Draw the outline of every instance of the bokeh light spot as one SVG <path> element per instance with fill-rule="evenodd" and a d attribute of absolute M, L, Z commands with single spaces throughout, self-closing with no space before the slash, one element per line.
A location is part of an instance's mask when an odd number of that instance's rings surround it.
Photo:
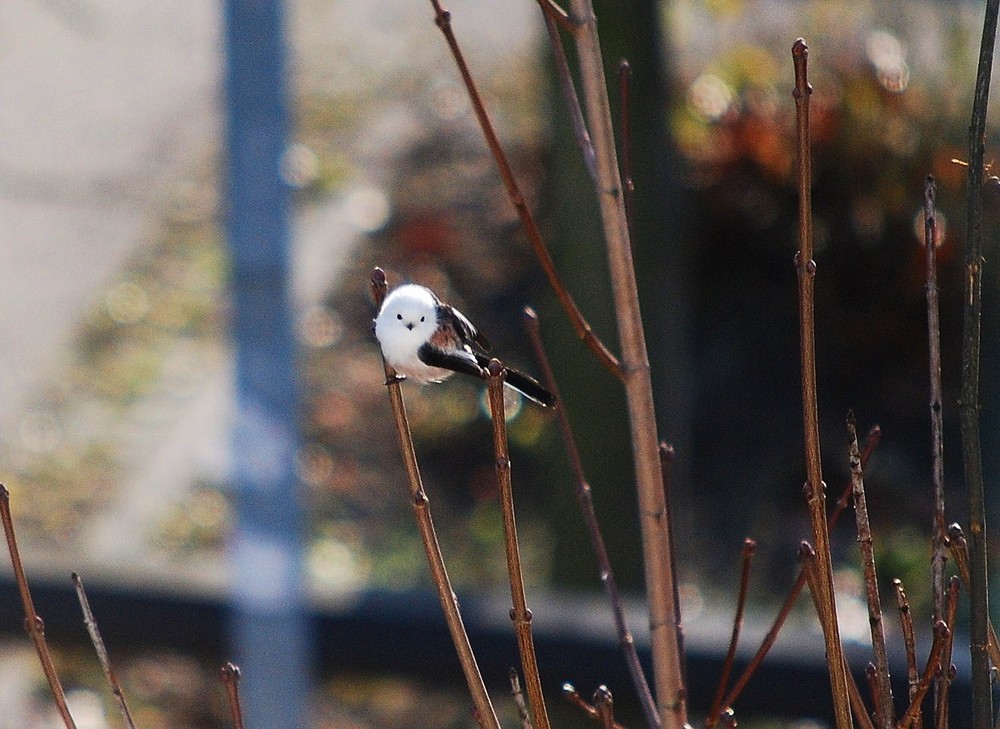
<path fill-rule="evenodd" d="M 734 99 L 734 93 L 727 83 L 716 75 L 706 73 L 695 79 L 689 88 L 687 98 L 690 109 L 697 115 L 708 121 L 718 121 L 730 108 Z"/>

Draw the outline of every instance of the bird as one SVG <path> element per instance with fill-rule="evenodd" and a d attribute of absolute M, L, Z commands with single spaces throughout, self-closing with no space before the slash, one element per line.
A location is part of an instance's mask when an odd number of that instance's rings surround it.
<path fill-rule="evenodd" d="M 485 354 L 491 350 L 490 343 L 469 319 L 456 308 L 445 303 L 429 288 L 413 283 L 396 286 L 386 297 L 374 321 L 374 331 L 381 348 L 384 359 L 398 374 L 423 384 L 442 382 L 456 372 L 483 378 L 490 360 Z M 555 405 L 555 397 L 531 376 L 506 366 L 505 384 L 545 408 Z"/>

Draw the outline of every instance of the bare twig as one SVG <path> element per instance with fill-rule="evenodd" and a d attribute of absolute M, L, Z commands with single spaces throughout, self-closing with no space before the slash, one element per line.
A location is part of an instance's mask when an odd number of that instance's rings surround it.
<path fill-rule="evenodd" d="M 876 723 L 880 729 L 892 729 L 894 721 L 892 694 L 883 620 L 880 602 L 872 536 L 867 511 L 863 472 L 854 417 L 852 412 L 848 417 L 849 459 L 855 505 L 855 511 L 866 593 L 874 658 L 874 699 Z"/>
<path fill-rule="evenodd" d="M 545 12 L 546 27 L 550 40 L 555 65 L 556 77 L 568 111 L 575 139 L 580 150 L 586 167 L 592 180 L 596 181 L 596 164 L 594 148 L 585 122 L 559 30 L 559 21 L 551 13 Z M 548 6 L 547 0 L 538 0 L 543 12 Z"/>
<path fill-rule="evenodd" d="M 529 710 L 519 678 L 518 672 L 515 668 L 511 667 L 509 671 L 509 679 L 512 695 L 521 725 L 522 729 L 533 729 Z"/>
<path fill-rule="evenodd" d="M 937 682 L 937 693 L 935 707 L 935 729 L 948 729 L 949 715 L 948 702 L 950 687 L 956 676 L 956 669 L 952 661 L 954 629 L 949 634 L 941 658 L 941 675 Z M 954 626 L 957 609 L 960 580 L 957 576 L 952 576 L 949 582 L 946 598 L 946 621 L 949 626 Z"/>
<path fill-rule="evenodd" d="M 931 567 L 934 621 L 943 620 L 952 625 L 945 617 L 945 569 L 946 559 L 945 542 L 947 538 L 945 516 L 943 448 L 943 403 L 941 373 L 941 356 L 939 298 L 936 269 L 938 236 L 935 202 L 936 185 L 933 176 L 927 176 L 924 187 L 924 236 L 926 271 L 926 291 L 929 355 L 929 380 L 931 435 L 933 511 Z M 936 714 L 940 715 L 942 686 L 947 680 L 947 671 L 942 671 L 936 681 L 935 694 Z"/>
<path fill-rule="evenodd" d="M 614 729 L 615 726 L 613 704 L 613 697 L 611 692 L 605 685 L 601 685 L 594 691 L 593 702 L 596 709 L 603 729 Z"/>
<path fill-rule="evenodd" d="M 873 714 L 877 717 L 885 711 L 878 682 L 877 674 L 877 670 L 873 662 L 869 662 L 865 670 L 865 676 L 869 691 L 869 695 L 872 697 L 874 708 Z"/>
<path fill-rule="evenodd" d="M 650 613 L 650 629 L 655 695 L 662 724 L 669 729 L 680 729 L 687 724 L 686 694 L 684 689 L 680 632 L 680 608 L 677 604 L 669 522 L 664 497 L 649 361 L 643 329 L 630 239 L 624 205 L 602 55 L 592 0 L 572 0 L 571 13 L 582 24 L 575 35 L 584 107 L 594 144 L 597 164 L 597 196 L 608 257 L 608 264 L 619 335 L 623 379 L 633 452 L 643 550 L 646 590 Z"/>
<path fill-rule="evenodd" d="M 909 706 L 906 712 L 898 724 L 898 729 L 909 729 L 920 714 L 921 704 L 937 671 L 940 671 L 940 661 L 943 650 L 951 632 L 948 627 L 943 621 L 938 621 L 934 627 L 934 637 L 925 668 Z"/>
<path fill-rule="evenodd" d="M 19 591 L 25 616 L 25 629 L 33 641 L 41 666 L 50 688 L 57 709 L 63 722 L 68 729 L 77 729 L 67 706 L 65 694 L 52 660 L 45 637 L 43 620 L 36 612 L 17 546 L 10 506 L 10 495 L 5 486 L 0 483 L 0 513 L 17 586 Z"/>
<path fill-rule="evenodd" d="M 943 460 L 943 403 L 941 373 L 941 355 L 939 301 L 936 267 L 938 235 L 935 207 L 935 182 L 933 177 L 927 176 L 924 188 L 924 238 L 925 244 L 927 313 L 929 352 L 931 437 L 932 459 L 932 486 L 934 502 L 934 511 L 932 529 L 932 575 L 934 620 L 944 620 L 945 602 L 945 544 L 946 536 Z"/>
<path fill-rule="evenodd" d="M 970 561 L 968 543 L 962 530 L 958 524 L 953 524 L 949 527 L 947 545 L 952 558 L 955 562 L 961 578 L 968 590 L 970 586 Z M 988 621 L 987 649 L 990 661 L 993 666 L 1000 667 L 1000 644 L 991 621 Z"/>
<path fill-rule="evenodd" d="M 444 9 L 438 0 L 430 0 L 435 12 L 435 21 L 445 38 L 467 90 L 474 111 L 488 146 L 496 162 L 507 192 L 517 212 L 525 233 L 542 268 L 578 336 L 608 370 L 620 379 L 623 375 L 618 359 L 610 352 L 593 331 L 559 277 L 540 230 L 524 198 L 483 103 L 452 29 L 450 12 Z"/>
<path fill-rule="evenodd" d="M 674 523 L 671 508 L 671 496 L 673 480 L 673 468 L 676 456 L 675 448 L 665 441 L 661 441 L 658 448 L 662 472 L 665 515 L 665 519 L 669 527 L 668 542 L 671 574 L 677 574 L 677 554 L 673 540 L 674 534 L 673 527 Z M 684 632 L 679 613 L 678 612 L 676 626 L 676 638 L 680 655 L 685 656 L 685 643 Z M 674 579 L 673 588 L 673 597 L 675 605 L 681 606 L 679 582 Z M 686 664 L 681 663 L 681 673 L 682 688 L 687 686 Z"/>
<path fill-rule="evenodd" d="M 970 560 L 970 645 L 973 715 L 973 729 L 993 729 L 992 692 L 988 646 L 989 620 L 987 544 L 980 424 L 979 384 L 982 304 L 982 193 L 988 104 L 1000 0 L 987 0 L 969 131 L 968 185 L 967 192 L 967 234 L 964 259 L 965 271 L 960 411 L 964 473 L 968 504 Z"/>
<path fill-rule="evenodd" d="M 505 371 L 499 360 L 493 359 L 488 364 L 488 393 L 493 425 L 493 438 L 495 461 L 503 519 L 504 537 L 510 587 L 513 605 L 510 615 L 514 624 L 526 687 L 534 724 L 537 729 L 549 729 L 549 722 L 539 675 L 531 627 L 531 612 L 527 607 L 517 535 L 511 478 L 511 469 L 506 428 L 506 418 L 503 392 Z"/>
<path fill-rule="evenodd" d="M 621 110 L 620 124 L 622 168 L 622 173 L 624 188 L 624 204 L 630 231 L 634 229 L 633 206 L 635 186 L 632 171 L 631 124 L 631 68 L 627 59 L 622 59 L 619 65 L 619 79 Z"/>
<path fill-rule="evenodd" d="M 239 667 L 232 662 L 228 662 L 220 668 L 220 679 L 226 689 L 227 697 L 234 729 L 243 729 L 243 722 L 241 705 L 238 685 L 241 678 L 241 673 Z"/>
<path fill-rule="evenodd" d="M 776 641 L 779 633 L 806 583 L 806 575 L 801 569 L 777 615 L 755 654 L 743 671 L 724 701 L 724 705 L 728 707 L 733 706 L 748 682 Z M 842 514 L 848 507 L 853 488 L 852 483 L 848 481 L 835 505 L 829 520 L 829 525 L 832 530 Z M 870 430 L 861 454 L 862 468 L 866 466 L 871 454 L 880 441 L 882 431 L 876 426 Z"/>
<path fill-rule="evenodd" d="M 575 32 L 580 25 L 568 16 L 567 12 L 553 0 L 538 0 L 539 5 L 546 18 L 555 22 L 564 30 L 571 32 Z"/>
<path fill-rule="evenodd" d="M 919 682 L 919 676 L 916 659 L 916 648 L 913 622 L 909 604 L 902 582 L 897 577 L 893 581 L 900 617 L 907 668 L 908 698 L 911 703 L 913 702 Z M 923 724 L 919 713 L 913 720 L 913 729 L 918 729 Z"/>
<path fill-rule="evenodd" d="M 825 506 L 825 485 L 822 480 L 817 401 L 814 294 L 816 267 L 812 254 L 811 171 L 811 149 L 809 119 L 809 100 L 811 89 L 807 74 L 808 49 L 804 41 L 798 38 L 792 49 L 795 72 L 794 96 L 796 108 L 798 148 L 799 226 L 799 250 L 796 256 L 796 268 L 798 273 L 803 413 L 807 475 L 806 489 L 817 555 L 817 605 L 826 647 L 837 729 L 848 729 L 852 726 L 851 715 L 834 592 L 831 555 Z"/>
<path fill-rule="evenodd" d="M 100 663 L 114 695 L 120 712 L 127 726 L 131 729 L 135 729 L 135 725 L 128 707 L 124 693 L 111 665 L 108 653 L 99 630 L 80 576 L 74 572 L 72 578 L 84 618 L 85 625 L 87 629 Z"/>
<path fill-rule="evenodd" d="M 726 688 L 732 668 L 742 626 L 745 607 L 749 589 L 749 580 L 751 563 L 756 546 L 754 540 L 747 538 L 744 542 L 742 553 L 742 565 L 736 612 L 734 618 L 730 641 L 716 693 L 705 721 L 705 726 L 709 728 L 715 726 L 719 723 L 724 709 L 723 702 Z"/>
<path fill-rule="evenodd" d="M 556 420 L 567 454 L 571 471 L 576 485 L 576 494 L 587 531 L 598 565 L 599 575 L 608 597 L 616 630 L 633 686 L 641 703 L 648 726 L 654 729 L 658 729 L 661 725 L 652 694 L 638 655 L 633 637 L 626 621 L 624 603 L 617 584 L 594 507 L 591 487 L 584 472 L 583 465 L 566 410 L 561 406 L 555 410 Z M 524 312 L 525 327 L 541 368 L 547 389 L 553 394 L 557 402 L 563 403 L 555 377 L 541 338 L 538 317 L 532 309 L 526 308 Z"/>
<path fill-rule="evenodd" d="M 845 663 L 845 669 L 848 679 L 847 683 L 851 708 L 859 729 L 875 729 L 858 686 Z"/>
<path fill-rule="evenodd" d="M 804 540 L 800 543 L 799 556 L 800 573 L 807 583 L 814 607 L 817 613 L 821 610 L 818 562 L 818 556 L 811 544 Z M 845 690 L 849 707 L 861 729 L 874 729 L 859 689 L 844 659 L 841 665 L 845 674 L 846 684 Z"/>
<path fill-rule="evenodd" d="M 393 369 L 383 361 L 387 387 L 409 486 L 412 505 L 431 573 L 451 636 L 472 698 L 477 722 L 485 729 L 499 729 L 499 723 L 483 681 L 463 623 L 457 597 L 452 588 L 437 538 L 430 510 L 430 503 L 422 483 L 400 385 L 401 379 Z M 375 268 L 371 278 L 371 288 L 376 307 L 380 308 L 388 289 L 384 270 Z"/>
<path fill-rule="evenodd" d="M 583 699 L 573 685 L 567 682 L 562 685 L 562 694 L 567 701 L 581 710 L 591 719 L 595 721 L 601 721 L 602 717 L 599 713 L 597 708 Z M 621 725 L 616 722 L 613 725 L 614 729 L 625 729 Z"/>

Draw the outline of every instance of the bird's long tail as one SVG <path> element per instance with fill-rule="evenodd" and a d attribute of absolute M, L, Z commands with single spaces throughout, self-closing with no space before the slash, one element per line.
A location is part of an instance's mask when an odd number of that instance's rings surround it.
<path fill-rule="evenodd" d="M 533 401 L 545 407 L 550 407 L 554 405 L 556 401 L 553 395 L 533 378 L 523 373 L 511 368 L 507 368 L 505 381 L 507 385 L 511 387 Z"/>
<path fill-rule="evenodd" d="M 531 400 L 544 407 L 550 407 L 555 405 L 557 398 L 532 377 L 513 368 L 505 366 L 505 384 L 509 386 Z M 485 371 L 488 367 L 490 359 L 477 353 L 476 360 Z"/>

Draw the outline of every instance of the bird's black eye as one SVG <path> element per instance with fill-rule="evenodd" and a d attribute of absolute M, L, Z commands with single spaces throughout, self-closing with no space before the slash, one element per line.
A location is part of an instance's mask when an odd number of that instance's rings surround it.
<path fill-rule="evenodd" d="M 423 316 L 421 316 L 420 321 L 423 322 L 425 321 L 425 317 Z"/>
<path fill-rule="evenodd" d="M 397 320 L 402 320 L 402 318 L 403 318 L 401 314 L 397 314 Z"/>

